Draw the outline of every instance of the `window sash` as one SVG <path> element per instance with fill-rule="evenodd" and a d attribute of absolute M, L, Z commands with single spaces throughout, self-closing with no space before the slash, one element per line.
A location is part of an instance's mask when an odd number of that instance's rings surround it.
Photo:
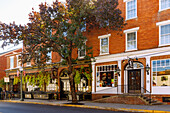
<path fill-rule="evenodd" d="M 49 56 L 49 60 L 46 62 L 51 62 L 52 56 L 50 51 L 49 53 L 48 51 L 47 56 Z"/>
<path fill-rule="evenodd" d="M 160 39 L 161 37 L 160 42 L 161 45 L 166 44 L 170 44 L 170 24 L 166 25 L 160 26 Z"/>
<path fill-rule="evenodd" d="M 161 10 L 168 9 L 170 8 L 170 0 L 161 0 L 160 4 L 161 2 Z"/>
<path fill-rule="evenodd" d="M 132 1 L 127 2 L 127 19 L 129 19 L 133 18 L 137 16 L 137 11 L 136 0 L 132 0 Z"/>
<path fill-rule="evenodd" d="M 134 33 L 127 33 L 127 50 L 130 50 L 138 48 L 136 46 L 138 45 L 136 44 L 137 42 L 136 38 L 137 40 L 136 36 L 136 32 L 132 32 Z"/>
<path fill-rule="evenodd" d="M 108 53 L 109 51 L 109 46 L 108 48 L 109 42 L 108 41 L 108 37 L 106 38 L 102 38 L 101 41 L 101 53 L 103 54 L 104 53 Z"/>

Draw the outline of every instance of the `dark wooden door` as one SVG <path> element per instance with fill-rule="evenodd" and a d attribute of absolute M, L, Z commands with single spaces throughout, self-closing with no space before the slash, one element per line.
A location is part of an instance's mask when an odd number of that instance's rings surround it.
<path fill-rule="evenodd" d="M 128 73 L 128 92 L 131 93 L 140 93 L 141 91 L 141 70 L 139 69 L 135 70 L 129 70 Z"/>

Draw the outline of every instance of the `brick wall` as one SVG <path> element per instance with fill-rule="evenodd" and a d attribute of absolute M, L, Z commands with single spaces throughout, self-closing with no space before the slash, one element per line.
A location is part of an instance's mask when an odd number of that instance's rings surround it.
<path fill-rule="evenodd" d="M 137 32 L 137 46 L 138 50 L 142 50 L 154 48 L 158 48 L 159 40 L 159 26 L 156 26 L 156 23 L 170 19 L 170 9 L 168 10 L 163 11 L 159 12 L 159 0 L 137 0 L 137 18 L 135 19 L 127 20 L 125 21 L 127 24 L 123 30 L 131 29 L 132 28 L 139 27 L 139 29 Z M 121 35 L 117 35 L 118 32 L 114 31 L 107 31 L 104 29 L 99 29 L 95 28 L 91 30 L 91 32 L 86 33 L 86 35 L 88 38 L 87 45 L 93 47 L 94 55 L 95 56 L 99 56 L 100 52 L 100 39 L 98 39 L 98 36 L 109 34 L 111 34 L 111 36 L 109 38 L 109 50 L 110 54 L 113 54 L 126 52 L 125 49 L 125 34 L 122 32 L 121 31 L 122 37 Z M 125 11 L 126 7 L 125 2 L 122 1 L 124 0 L 119 0 L 119 7 L 122 11 L 122 15 L 125 19 Z"/>
<path fill-rule="evenodd" d="M 22 50 L 23 49 L 18 49 L 13 51 L 12 51 L 1 55 L 0 58 L 0 79 L 1 79 L 5 76 L 6 76 L 5 70 L 10 68 L 10 56 L 7 56 L 14 53 L 12 52 L 21 52 Z M 14 67 L 16 67 L 16 63 L 14 63 Z M 14 61 L 16 61 L 16 58 L 14 58 Z"/>

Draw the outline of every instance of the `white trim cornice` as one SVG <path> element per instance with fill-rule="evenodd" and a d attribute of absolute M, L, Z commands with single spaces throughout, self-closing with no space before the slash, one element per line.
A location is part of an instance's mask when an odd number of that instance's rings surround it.
<path fill-rule="evenodd" d="M 131 1 L 133 0 L 124 0 L 122 1 L 127 2 Z"/>
<path fill-rule="evenodd" d="M 157 22 L 156 25 L 158 26 L 163 25 L 170 24 L 170 20 L 165 20 L 167 21 Z"/>
<path fill-rule="evenodd" d="M 107 34 L 107 35 L 98 36 L 99 39 L 109 37 L 111 36 L 111 34 Z"/>
<path fill-rule="evenodd" d="M 124 29 L 124 33 L 128 33 L 137 31 L 138 29 L 139 31 L 139 27 L 134 28 L 125 30 Z"/>
<path fill-rule="evenodd" d="M 114 54 L 105 56 L 101 56 L 95 57 L 96 62 L 95 62 L 92 64 L 97 63 L 101 63 L 105 62 L 116 61 L 120 60 L 127 59 L 127 57 L 131 57 L 132 58 L 134 57 L 143 58 L 156 56 L 160 56 L 170 54 L 170 47 L 163 47 L 161 48 L 151 49 L 138 51 L 123 53 Z"/>

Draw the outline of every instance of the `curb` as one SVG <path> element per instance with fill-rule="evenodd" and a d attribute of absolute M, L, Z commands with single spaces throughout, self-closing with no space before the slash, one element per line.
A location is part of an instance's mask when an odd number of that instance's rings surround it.
<path fill-rule="evenodd" d="M 143 113 L 141 112 L 146 113 L 170 113 L 170 111 L 166 111 L 152 110 L 137 109 L 120 108 L 105 107 L 94 106 L 82 105 L 76 105 L 64 104 L 50 103 L 37 102 L 33 102 L 19 101 L 4 100 L 0 100 L 0 102 L 4 102 L 15 103 L 19 103 L 32 104 L 47 105 L 56 106 L 71 107 L 76 107 L 80 108 L 93 109 L 105 110 L 114 111 L 120 111 L 135 112 L 139 112 Z"/>

